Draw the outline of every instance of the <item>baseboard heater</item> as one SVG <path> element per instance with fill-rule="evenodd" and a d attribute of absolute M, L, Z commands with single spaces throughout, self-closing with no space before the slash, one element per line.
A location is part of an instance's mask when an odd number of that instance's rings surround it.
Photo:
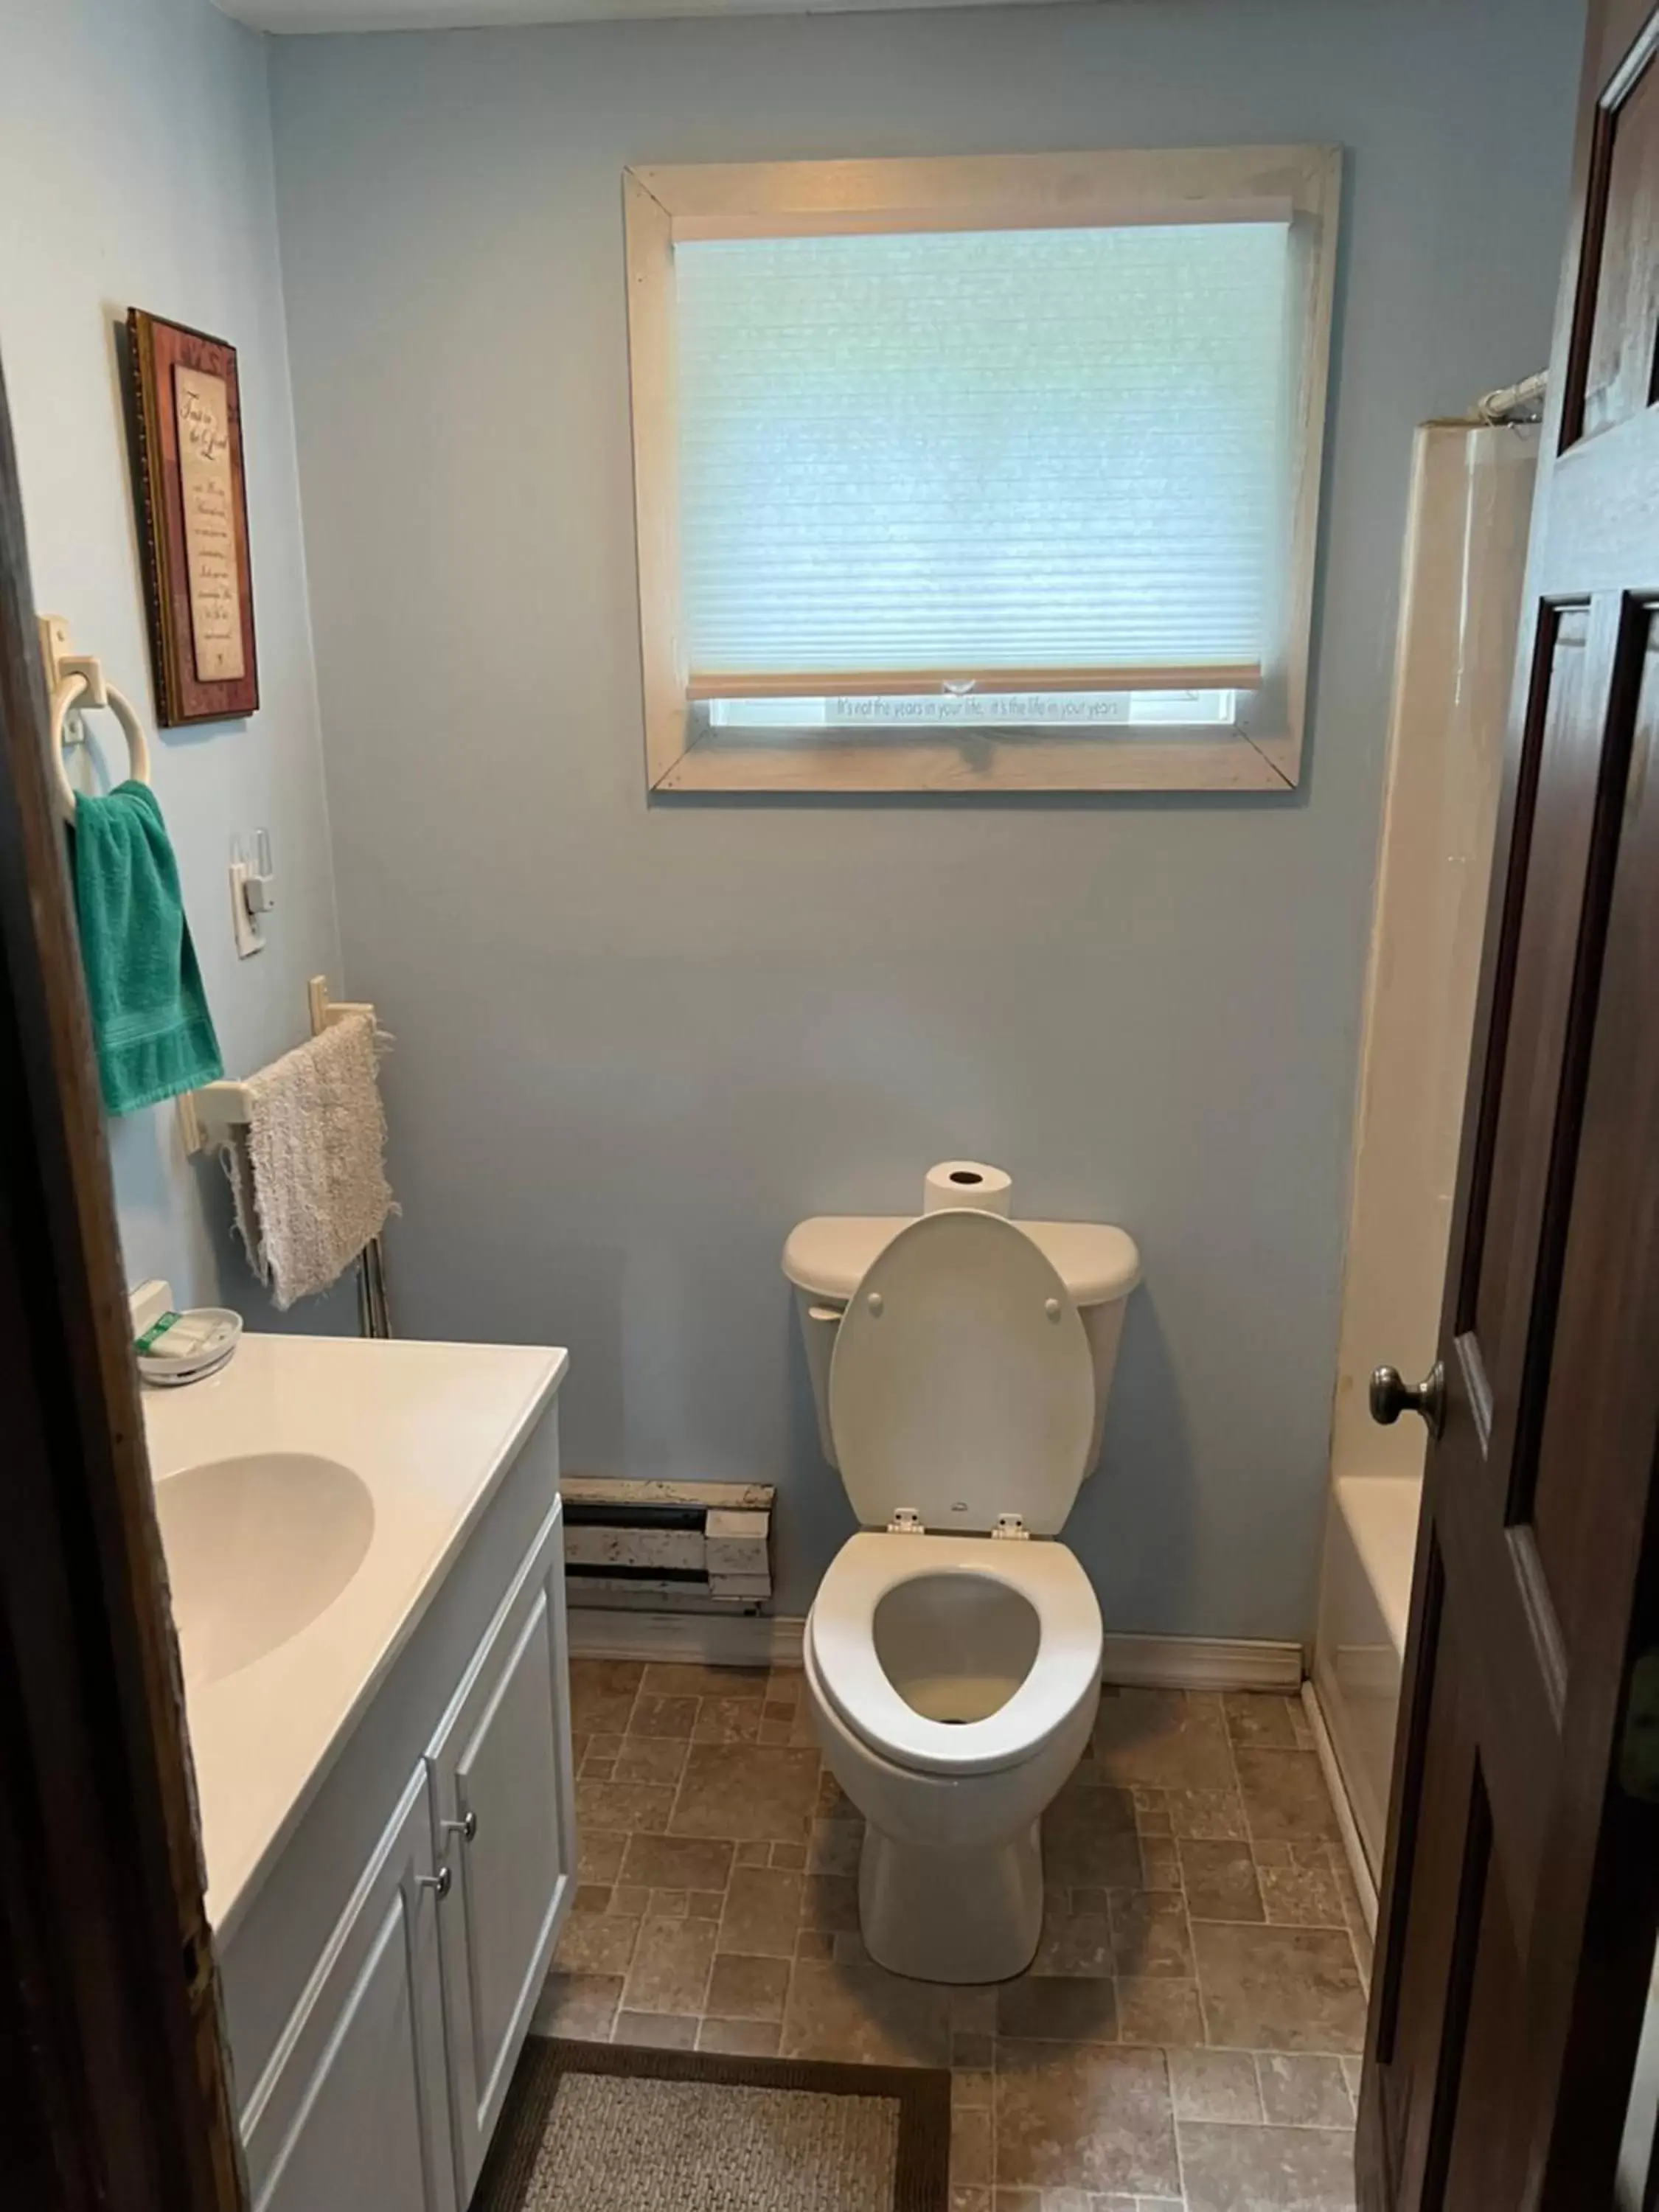
<path fill-rule="evenodd" d="M 770 1533 L 776 1494 L 774 1485 L 568 1477 L 562 1480 L 567 1597 L 572 1607 L 758 1613 L 771 1599 Z"/>

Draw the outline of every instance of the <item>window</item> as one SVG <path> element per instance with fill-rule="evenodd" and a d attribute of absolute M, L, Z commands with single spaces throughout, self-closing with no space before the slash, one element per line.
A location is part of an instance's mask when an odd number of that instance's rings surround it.
<path fill-rule="evenodd" d="M 1299 770 L 1340 162 L 1329 149 L 1290 149 L 638 169 L 626 178 L 631 368 L 647 761 L 651 786 L 662 791 L 1282 788 Z"/>

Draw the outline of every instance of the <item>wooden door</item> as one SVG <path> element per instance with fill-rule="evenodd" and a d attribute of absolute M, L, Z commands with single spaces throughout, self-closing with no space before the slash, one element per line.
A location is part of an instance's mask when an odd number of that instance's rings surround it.
<path fill-rule="evenodd" d="M 1626 1704 L 1634 1665 L 1659 1639 L 1659 1544 L 1654 1463 L 1659 1440 L 1659 16 L 1609 6 L 1592 14 L 1571 234 L 1553 355 L 1479 1021 L 1440 1343 L 1444 1428 L 1429 1453 L 1360 2124 L 1359 2189 L 1364 2212 L 1500 2212 L 1607 2206 L 1659 1911 L 1659 1811 L 1620 1785 Z"/>
<path fill-rule="evenodd" d="M 438 1903 L 428 1777 L 423 1765 L 412 1778 L 270 2069 L 252 2093 L 242 2122 L 255 2212 L 456 2212 L 458 2196 L 451 2143 L 437 1927 Z"/>
<path fill-rule="evenodd" d="M 461 2202 L 472 2193 L 564 1921 L 574 1900 L 576 1856 L 568 1708 L 562 1512 L 557 1504 L 470 1668 L 428 1756 L 441 1856 L 453 1878 L 440 1915 L 457 2172 Z"/>
<path fill-rule="evenodd" d="M 175 1642 L 164 1594 L 99 1088 L 62 848 L 47 774 L 47 715 L 9 411 L 0 380 L 0 1097 L 6 1114 L 0 1185 L 0 2202 L 40 2212 L 230 2212 L 246 2203 L 223 2048 L 217 1973 L 206 1919 Z"/>

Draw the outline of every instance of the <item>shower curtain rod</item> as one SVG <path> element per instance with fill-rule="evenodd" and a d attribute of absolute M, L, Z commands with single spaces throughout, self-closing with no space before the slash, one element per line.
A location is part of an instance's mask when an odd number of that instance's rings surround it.
<path fill-rule="evenodd" d="M 1475 413 L 1482 422 L 1493 425 L 1514 422 L 1535 422 L 1542 413 L 1542 404 L 1547 385 L 1547 373 L 1540 371 L 1513 385 L 1487 392 L 1477 404 Z"/>

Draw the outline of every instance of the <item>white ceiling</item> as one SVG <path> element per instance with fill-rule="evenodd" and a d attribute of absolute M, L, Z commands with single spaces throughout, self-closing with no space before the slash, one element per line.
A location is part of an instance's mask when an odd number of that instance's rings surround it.
<path fill-rule="evenodd" d="M 1008 0 L 216 0 L 224 12 L 256 28 L 279 33 L 352 32 L 371 30 L 428 29 L 678 16 L 870 11 L 902 8 L 1006 4 Z"/>

